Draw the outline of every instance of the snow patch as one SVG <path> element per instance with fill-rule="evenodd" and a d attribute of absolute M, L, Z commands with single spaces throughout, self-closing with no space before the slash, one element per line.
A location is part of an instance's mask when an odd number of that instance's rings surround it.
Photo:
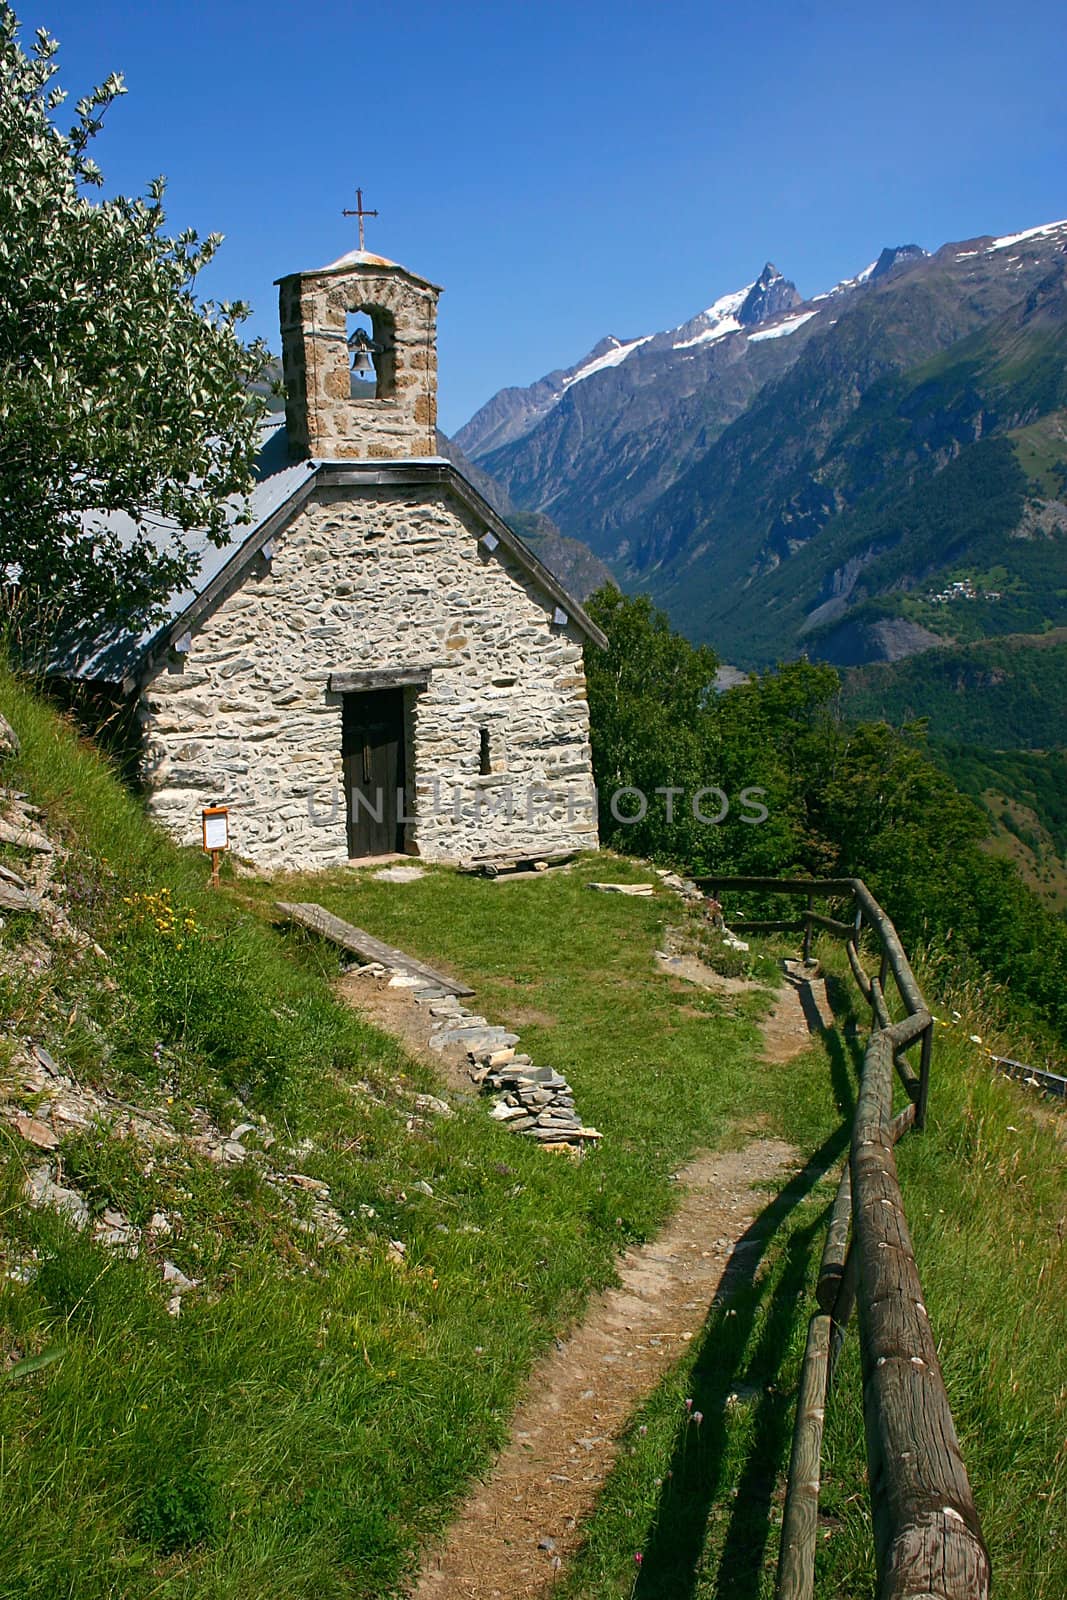
<path fill-rule="evenodd" d="M 840 281 L 829 291 L 813 296 L 812 303 L 825 300 L 869 281 L 873 275 L 877 266 L 877 258 L 853 277 Z"/>
<path fill-rule="evenodd" d="M 1059 221 L 1031 228 L 1015 234 L 995 239 L 988 248 L 987 253 L 991 253 L 1007 248 L 1024 241 L 1046 236 L 1063 229 L 1067 229 L 1067 218 Z"/>
<path fill-rule="evenodd" d="M 633 351 L 649 341 L 654 335 L 648 335 L 626 343 L 613 339 L 615 348 L 588 363 L 563 381 L 563 390 L 599 371 L 620 365 Z"/>
<path fill-rule="evenodd" d="M 674 343 L 672 349 L 681 350 L 708 343 L 719 339 L 732 332 L 741 331 L 741 324 L 733 317 L 727 317 L 717 324 L 702 331 L 692 338 L 687 340 Z"/>
<path fill-rule="evenodd" d="M 746 285 L 741 289 L 730 293 L 721 297 L 708 308 L 702 315 L 707 318 L 718 320 L 733 316 L 739 310 L 748 294 L 754 286 L 754 282 Z"/>
<path fill-rule="evenodd" d="M 748 336 L 750 342 L 772 339 L 791 334 L 796 331 L 819 313 L 814 311 L 810 311 L 794 315 L 773 327 L 752 333 Z"/>
<path fill-rule="evenodd" d="M 691 337 L 673 343 L 672 350 L 683 350 L 715 341 L 731 333 L 741 331 L 741 326 L 736 316 L 753 286 L 751 282 L 739 290 L 723 295 L 708 308 L 686 323 L 680 325 L 673 332 L 681 332 L 702 323 L 707 323 Z"/>

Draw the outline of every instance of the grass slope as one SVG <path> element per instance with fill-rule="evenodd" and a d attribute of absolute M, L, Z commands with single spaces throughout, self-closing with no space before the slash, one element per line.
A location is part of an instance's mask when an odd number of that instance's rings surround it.
<path fill-rule="evenodd" d="M 151 1148 L 97 1125 L 68 1136 L 61 1149 L 65 1179 L 139 1223 L 163 1208 L 177 1223 L 164 1253 L 201 1284 L 169 1318 L 157 1244 L 127 1261 L 20 1201 L 25 1172 L 39 1160 L 0 1122 L 0 1257 L 5 1268 L 33 1261 L 29 1283 L 0 1274 L 0 1347 L 5 1361 L 58 1351 L 47 1367 L 0 1379 L 0 1592 L 3 1600 L 309 1597 L 339 1593 L 376 1600 L 401 1592 L 414 1555 L 503 1437 L 516 1392 L 535 1357 L 611 1276 L 618 1249 L 653 1234 L 672 1204 L 671 1172 L 694 1147 L 735 1143 L 760 1130 L 792 1139 L 809 1164 L 768 1206 L 755 1284 L 712 1314 L 701 1346 L 647 1406 L 593 1523 L 571 1594 L 629 1594 L 642 1551 L 641 1594 L 768 1594 L 775 1553 L 777 1484 L 788 1454 L 792 1396 L 824 1218 L 854 1096 L 855 1049 L 837 1034 L 789 1068 L 760 1069 L 753 1013 L 661 977 L 650 962 L 664 919 L 680 917 L 679 902 L 590 895 L 589 876 L 638 877 L 636 867 L 600 858 L 552 878 L 496 885 L 437 871 L 404 887 L 347 872 L 277 885 L 241 881 L 211 895 L 200 855 L 176 850 L 149 826 L 91 749 L 6 678 L 0 703 L 24 741 L 7 779 L 29 790 L 71 852 L 65 866 L 70 913 L 112 957 L 47 944 L 19 917 L 0 930 L 4 1088 L 17 1099 L 24 1041 L 42 1043 L 68 1071 L 187 1127 L 202 1106 L 219 1122 L 263 1116 L 278 1139 L 264 1157 L 326 1182 L 349 1237 L 332 1245 L 256 1176 L 256 1162 L 221 1168 L 181 1141 Z M 1063 1487 L 1063 1389 L 1051 1382 L 1067 1331 L 1061 1260 L 1064 1194 L 1056 1144 L 963 1041 L 939 1051 L 932 1131 L 905 1148 L 904 1187 L 956 1413 L 1004 1596 L 1056 1600 L 1067 1588 L 1067 1557 L 1055 1534 Z M 584 1114 L 607 1134 L 597 1155 L 576 1166 L 505 1134 L 473 1103 L 446 1119 L 412 1120 L 412 1092 L 431 1083 L 393 1044 L 332 1000 L 330 953 L 269 925 L 273 895 L 306 896 L 472 981 L 488 1016 L 517 1022 L 535 1059 L 565 1070 Z M 829 1520 L 819 1594 L 872 1595 L 856 1371 L 847 1365 L 830 1427 Z M 706 1422 L 682 1425 L 687 1394 Z"/>
<path fill-rule="evenodd" d="M 219 1168 L 182 1143 L 152 1148 L 96 1125 L 64 1139 L 63 1178 L 142 1225 L 157 1209 L 181 1217 L 173 1237 L 127 1261 L 20 1201 L 25 1174 L 42 1160 L 0 1122 L 0 1251 L 5 1269 L 32 1264 L 30 1284 L 0 1274 L 0 1323 L 5 1364 L 58 1347 L 63 1355 L 41 1371 L 0 1382 L 0 1593 L 5 1599 L 316 1596 L 338 1592 L 380 1600 L 401 1587 L 416 1549 L 502 1438 L 518 1385 L 538 1352 L 577 1315 L 588 1292 L 611 1280 L 617 1250 L 654 1230 L 671 1204 L 670 1171 L 692 1146 L 727 1139 L 755 1045 L 752 1024 L 688 1002 L 650 974 L 650 955 L 667 902 L 616 902 L 584 893 L 580 874 L 527 899 L 442 873 L 398 893 L 427 919 L 422 948 L 463 968 L 493 1015 L 527 983 L 541 1006 L 558 1008 L 560 1031 L 523 1029 L 528 1044 L 571 1075 L 584 1110 L 609 1130 L 603 1153 L 576 1166 L 505 1134 L 475 1105 L 409 1129 L 413 1090 L 434 1087 L 430 1077 L 331 996 L 332 957 L 318 945 L 283 937 L 248 909 L 244 887 L 212 896 L 200 855 L 176 850 L 147 823 L 92 750 L 7 679 L 0 700 L 23 742 L 7 781 L 30 791 L 71 853 L 66 865 L 70 913 L 112 957 L 49 946 L 18 917 L 2 928 L 3 1085 L 19 1101 L 19 1052 L 30 1038 L 77 1077 L 185 1125 L 205 1106 L 223 1128 L 263 1114 L 279 1140 L 270 1161 L 326 1182 L 350 1236 L 336 1245 L 309 1234 L 252 1167 Z M 163 1257 L 202 1282 L 176 1320 L 166 1314 Z M 347 882 L 360 916 L 389 934 L 388 892 L 362 894 Z"/>

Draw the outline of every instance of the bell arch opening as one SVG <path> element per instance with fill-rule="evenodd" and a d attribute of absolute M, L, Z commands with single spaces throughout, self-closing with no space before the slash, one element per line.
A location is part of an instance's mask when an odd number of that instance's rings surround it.
<path fill-rule="evenodd" d="M 350 362 L 350 394 L 353 399 L 387 399 L 395 396 L 395 322 L 392 313 L 380 306 L 355 306 L 346 313 L 346 337 Z"/>

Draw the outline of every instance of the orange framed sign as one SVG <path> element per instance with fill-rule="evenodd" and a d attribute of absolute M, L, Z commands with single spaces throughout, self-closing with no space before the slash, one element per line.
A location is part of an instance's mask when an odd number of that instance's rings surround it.
<path fill-rule="evenodd" d="M 207 807 L 202 810 L 203 848 L 205 852 L 213 852 L 228 849 L 229 844 L 228 831 L 228 806 Z"/>

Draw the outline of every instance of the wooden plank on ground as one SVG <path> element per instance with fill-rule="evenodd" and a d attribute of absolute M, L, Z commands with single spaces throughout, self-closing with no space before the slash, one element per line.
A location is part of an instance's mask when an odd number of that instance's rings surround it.
<path fill-rule="evenodd" d="M 455 996 L 470 996 L 475 992 L 469 987 L 440 973 L 394 947 L 389 946 L 363 930 L 346 922 L 315 903 L 291 903 L 278 901 L 276 906 L 286 918 L 316 933 L 364 960 L 378 962 L 425 978 L 428 985 L 436 986 Z"/>

